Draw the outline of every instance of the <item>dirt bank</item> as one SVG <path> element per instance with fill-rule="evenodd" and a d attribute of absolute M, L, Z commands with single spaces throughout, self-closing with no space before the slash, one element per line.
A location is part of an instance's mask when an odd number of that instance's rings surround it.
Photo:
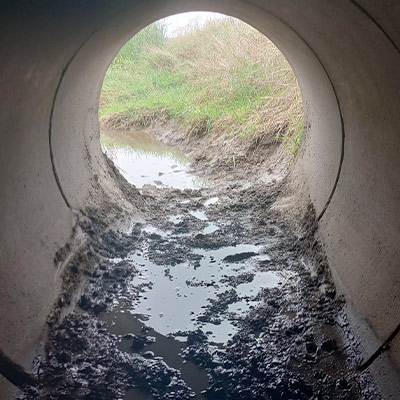
<path fill-rule="evenodd" d="M 275 182 L 284 178 L 294 160 L 294 155 L 284 148 L 282 141 L 278 139 L 278 132 L 273 131 L 260 133 L 246 137 L 240 137 L 224 132 L 209 131 L 203 129 L 187 132 L 174 122 L 160 115 L 155 122 L 151 120 L 151 125 L 137 126 L 128 116 L 123 113 L 102 118 L 103 129 L 114 129 L 125 131 L 132 129 L 148 129 L 164 143 L 180 148 L 190 159 L 192 170 L 201 175 L 206 175 L 216 180 L 220 184 L 224 182 L 223 176 L 229 176 L 230 180 L 234 179 L 241 181 L 252 175 L 252 181 L 263 179 Z"/>

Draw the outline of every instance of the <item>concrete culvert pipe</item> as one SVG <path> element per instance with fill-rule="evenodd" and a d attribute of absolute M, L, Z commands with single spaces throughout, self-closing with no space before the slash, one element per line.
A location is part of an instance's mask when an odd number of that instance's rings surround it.
<path fill-rule="evenodd" d="M 390 355 L 396 365 L 400 367 L 400 336 L 393 334 L 400 323 L 400 136 L 399 132 L 400 120 L 400 4 L 391 1 L 361 0 L 297 0 L 216 0 L 210 1 L 178 0 L 52 1 L 36 1 L 2 2 L 0 17 L 0 79 L 2 92 L 0 114 L 1 138 L 0 156 L 1 210 L 0 255 L 0 349 L 14 361 L 28 366 L 32 358 L 32 350 L 41 338 L 48 315 L 61 289 L 60 271 L 74 244 L 79 242 L 74 232 L 77 211 L 86 207 L 102 207 L 103 202 L 122 201 L 120 191 L 105 165 L 99 142 L 98 103 L 102 82 L 107 69 L 119 48 L 138 31 L 155 20 L 183 11 L 214 11 L 237 17 L 253 26 L 270 38 L 288 59 L 298 79 L 302 92 L 306 122 L 306 132 L 296 169 L 298 179 L 303 179 L 317 214 L 319 231 L 337 286 L 362 322 L 371 328 L 381 344 L 390 337 Z"/>

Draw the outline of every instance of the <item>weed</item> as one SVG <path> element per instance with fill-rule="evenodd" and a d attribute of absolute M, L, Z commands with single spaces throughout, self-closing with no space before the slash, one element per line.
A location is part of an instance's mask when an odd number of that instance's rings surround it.
<path fill-rule="evenodd" d="M 209 22 L 204 26 L 193 28 L 174 38 L 166 39 L 163 23 L 156 23 L 144 29 L 125 45 L 117 55 L 108 72 L 104 81 L 100 104 L 100 116 L 123 113 L 124 118 L 129 117 L 131 121 L 140 125 L 150 125 L 161 117 L 175 119 L 190 135 L 227 134 L 242 138 L 264 136 L 267 132 L 282 141 L 289 152 L 296 155 L 301 139 L 303 120 L 301 97 L 295 76 L 283 55 L 265 36 L 243 22 L 229 17 Z"/>

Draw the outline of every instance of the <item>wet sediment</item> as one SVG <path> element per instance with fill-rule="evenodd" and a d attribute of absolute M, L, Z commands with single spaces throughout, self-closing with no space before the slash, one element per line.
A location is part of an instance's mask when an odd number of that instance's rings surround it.
<path fill-rule="evenodd" d="M 34 371 L 39 383 L 30 387 L 20 399 L 191 399 L 380 399 L 367 372 L 357 371 L 359 360 L 356 340 L 349 330 L 342 298 L 337 296 L 320 245 L 314 235 L 315 219 L 312 208 L 298 229 L 294 230 L 272 207 L 280 193 L 280 184 L 268 186 L 260 182 L 245 186 L 238 180 L 218 184 L 218 178 L 211 184 L 189 189 L 173 188 L 155 182 L 141 186 L 141 195 L 147 210 L 143 221 L 133 223 L 129 230 L 119 231 L 106 228 L 93 210 L 88 210 L 79 227 L 91 237 L 90 245 L 76 266 L 70 266 L 69 275 L 86 270 L 87 280 L 75 309 L 63 318 L 51 318 L 45 354 L 36 360 Z M 87 269 L 81 266 L 89 259 Z"/>

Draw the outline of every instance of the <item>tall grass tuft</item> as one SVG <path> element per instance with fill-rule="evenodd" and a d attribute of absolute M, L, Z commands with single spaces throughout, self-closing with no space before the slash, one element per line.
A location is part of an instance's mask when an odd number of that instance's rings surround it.
<path fill-rule="evenodd" d="M 303 118 L 300 92 L 294 74 L 285 58 L 275 46 L 263 35 L 248 25 L 236 19 L 230 17 L 209 22 L 204 26 L 187 30 L 178 37 L 166 39 L 162 24 L 152 24 L 137 35 L 118 53 L 105 78 L 101 99 L 100 115 L 124 113 L 125 117 L 138 124 L 147 125 L 161 117 L 175 119 L 189 134 L 200 135 L 206 134 L 231 135 L 238 138 L 260 137 L 271 135 L 284 142 L 286 148 L 292 153 L 297 153 L 302 133 Z"/>
<path fill-rule="evenodd" d="M 124 64 L 129 64 L 133 62 L 138 62 L 142 59 L 147 48 L 151 46 L 161 48 L 165 42 L 165 25 L 160 21 L 148 26 L 139 32 L 129 41 L 123 46 L 113 61 L 112 66 Z"/>

